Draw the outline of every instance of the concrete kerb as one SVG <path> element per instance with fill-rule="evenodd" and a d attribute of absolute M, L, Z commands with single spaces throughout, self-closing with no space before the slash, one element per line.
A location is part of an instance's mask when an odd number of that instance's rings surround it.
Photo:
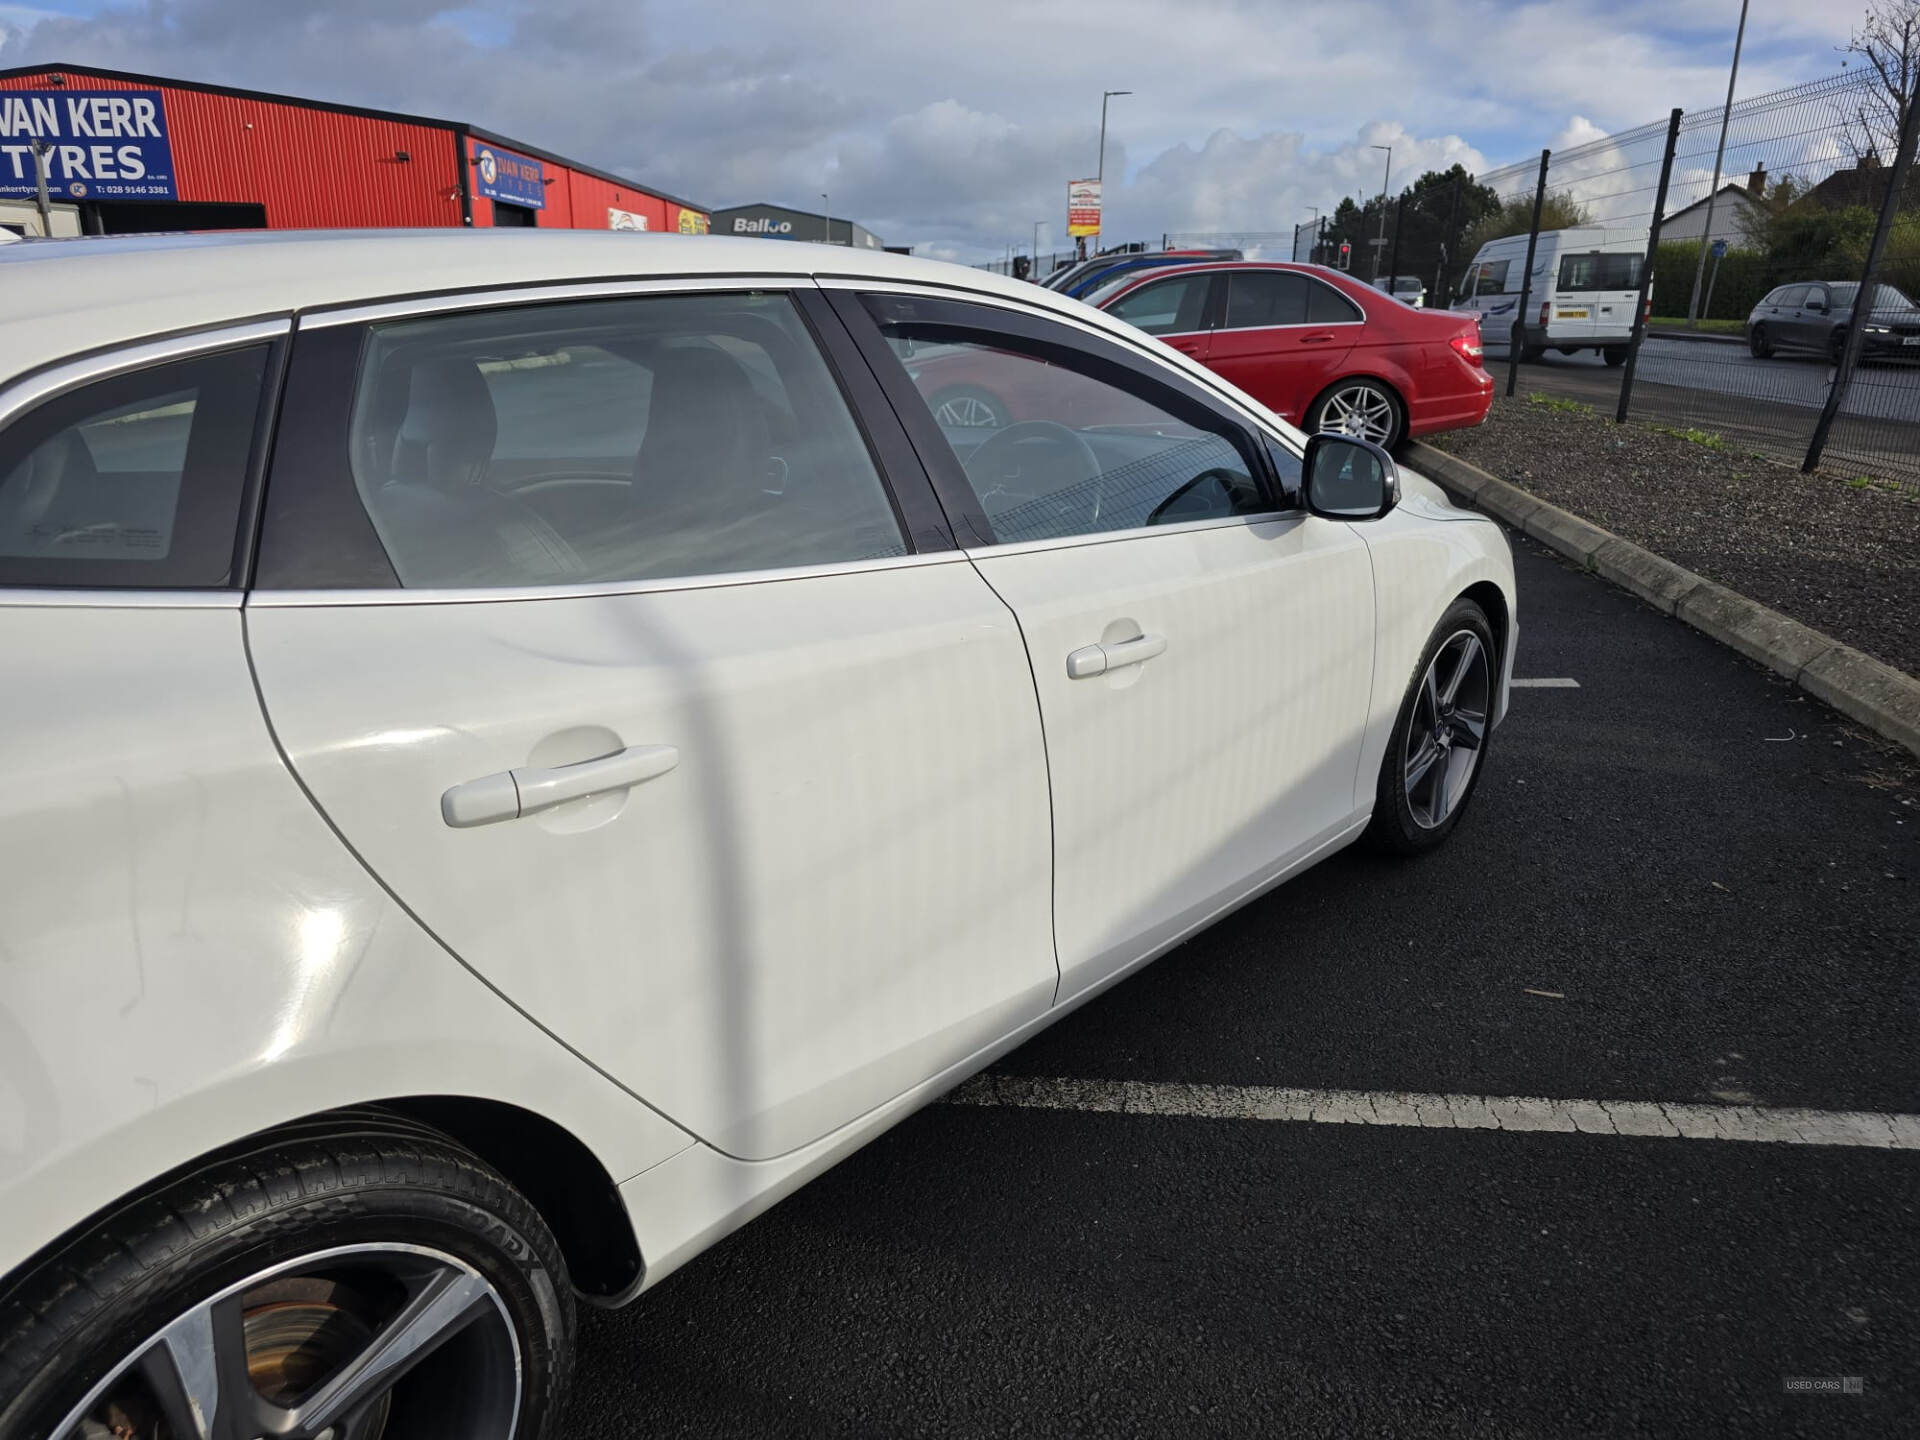
<path fill-rule="evenodd" d="M 1672 615 L 1726 646 L 1790 679 L 1815 698 L 1920 756 L 1920 680 L 1675 564 L 1425 443 L 1413 440 L 1406 449 L 1411 465 L 1461 500 L 1536 539 L 1667 614 Z"/>

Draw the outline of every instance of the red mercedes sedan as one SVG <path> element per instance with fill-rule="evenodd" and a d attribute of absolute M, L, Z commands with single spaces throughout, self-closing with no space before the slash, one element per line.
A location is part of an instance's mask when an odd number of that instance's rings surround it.
<path fill-rule="evenodd" d="M 1484 367 L 1476 318 L 1412 307 L 1337 270 L 1310 264 L 1241 261 L 1129 273 L 1083 298 L 1208 366 L 1304 431 L 1340 430 L 1391 448 L 1407 437 L 1479 425 L 1489 413 L 1494 383 Z"/>

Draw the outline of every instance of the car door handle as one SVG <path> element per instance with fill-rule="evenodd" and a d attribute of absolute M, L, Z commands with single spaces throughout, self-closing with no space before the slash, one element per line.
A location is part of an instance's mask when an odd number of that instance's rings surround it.
<path fill-rule="evenodd" d="M 1310 344 L 1329 343 L 1335 338 L 1329 334 L 1308 335 L 1301 339 L 1301 344 Z"/>
<path fill-rule="evenodd" d="M 444 821 L 450 827 L 465 828 L 528 816 L 585 796 L 628 788 L 666 773 L 678 766 L 678 748 L 669 745 L 633 746 L 611 755 L 566 766 L 521 768 L 464 782 L 445 791 L 440 802 Z"/>
<path fill-rule="evenodd" d="M 1162 635 L 1142 635 L 1128 641 L 1084 646 L 1071 652 L 1067 658 L 1067 672 L 1070 679 L 1090 678 L 1143 662 L 1165 652 L 1167 642 Z"/>
<path fill-rule="evenodd" d="M 1190 356 L 1197 355 L 1204 346 L 1204 341 L 1167 341 L 1170 347 Z"/>

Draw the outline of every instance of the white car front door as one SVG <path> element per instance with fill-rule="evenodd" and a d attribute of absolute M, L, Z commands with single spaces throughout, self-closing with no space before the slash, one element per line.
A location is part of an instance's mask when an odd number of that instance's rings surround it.
<path fill-rule="evenodd" d="M 693 1134 L 735 1157 L 765 1159 L 813 1141 L 1041 1015 L 1054 996 L 1045 760 L 1032 684 L 1015 619 L 937 525 L 933 495 L 877 403 L 862 427 L 801 313 L 820 298 L 759 290 L 491 308 L 301 330 L 279 440 L 247 633 L 265 707 L 279 743 L 315 802 L 364 862 L 448 949 L 574 1050 Z M 317 998 L 353 982 L 316 976 Z"/>
<path fill-rule="evenodd" d="M 1374 648 L 1373 578 L 1366 548 L 1351 526 L 1308 516 L 1273 491 L 1284 482 L 1258 436 L 1184 376 L 1117 343 L 1053 320 L 962 302 L 866 294 L 861 311 L 880 328 L 868 347 L 882 365 L 898 355 L 886 382 L 960 529 L 973 531 L 973 563 L 1020 619 L 1045 727 L 1053 803 L 1056 937 L 1065 999 L 1169 944 L 1356 828 L 1356 768 L 1368 715 Z M 960 373 L 999 398 L 1014 424 L 987 431 L 939 423 L 919 398 Z M 910 363 L 928 343 L 953 347 L 940 374 Z"/>

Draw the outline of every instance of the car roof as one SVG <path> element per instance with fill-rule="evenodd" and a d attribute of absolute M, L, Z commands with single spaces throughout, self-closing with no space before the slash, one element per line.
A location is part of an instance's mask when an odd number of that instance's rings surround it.
<path fill-rule="evenodd" d="M 736 275 L 778 277 L 838 276 L 959 286 L 1088 319 L 1089 308 L 1031 283 L 942 262 L 812 243 L 671 234 L 490 228 L 482 230 L 273 231 L 81 238 L 0 247 L 0 290 L 8 299 L 0 318 L 0 382 L 76 355 L 160 336 L 315 309 L 423 294 L 585 281 Z"/>

